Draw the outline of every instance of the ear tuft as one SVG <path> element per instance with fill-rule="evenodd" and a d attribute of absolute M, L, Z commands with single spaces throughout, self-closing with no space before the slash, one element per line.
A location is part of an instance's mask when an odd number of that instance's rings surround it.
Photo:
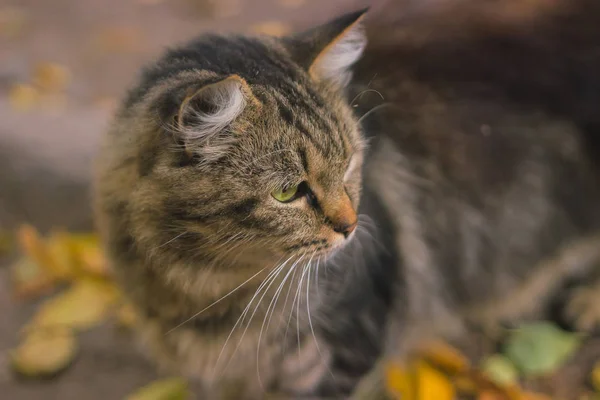
<path fill-rule="evenodd" d="M 185 134 L 185 140 L 199 140 L 206 141 L 222 133 L 242 112 L 247 104 L 244 91 L 247 87 L 246 83 L 240 76 L 232 75 L 218 82 L 203 87 L 185 98 L 181 104 L 177 118 L 178 126 Z"/>
<path fill-rule="evenodd" d="M 319 53 L 309 68 L 309 73 L 313 79 L 333 81 L 343 86 L 347 84 L 351 77 L 350 67 L 360 59 L 367 44 L 367 40 L 364 26 L 362 21 L 364 14 L 361 14 L 359 18 L 352 23 L 337 36 L 326 46 Z"/>

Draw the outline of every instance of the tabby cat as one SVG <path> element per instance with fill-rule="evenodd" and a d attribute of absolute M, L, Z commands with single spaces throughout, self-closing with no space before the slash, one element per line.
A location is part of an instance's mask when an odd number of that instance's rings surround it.
<path fill-rule="evenodd" d="M 126 292 L 142 317 L 140 333 L 151 354 L 164 366 L 200 381 L 207 398 L 260 399 L 269 391 L 292 397 L 345 398 L 381 355 L 405 354 L 421 338 L 441 336 L 457 339 L 470 326 L 493 328 L 501 323 L 547 316 L 559 298 L 567 298 L 565 315 L 581 329 L 594 329 L 600 313 L 600 188 L 598 159 L 600 146 L 600 2 L 593 0 L 532 1 L 527 16 L 499 12 L 519 3 L 512 0 L 488 3 L 456 0 L 439 3 L 434 9 L 402 10 L 398 0 L 375 13 L 353 12 L 304 32 L 285 37 L 205 35 L 166 53 L 158 62 L 145 69 L 114 120 L 98 160 L 95 190 L 97 220 L 107 252 Z"/>

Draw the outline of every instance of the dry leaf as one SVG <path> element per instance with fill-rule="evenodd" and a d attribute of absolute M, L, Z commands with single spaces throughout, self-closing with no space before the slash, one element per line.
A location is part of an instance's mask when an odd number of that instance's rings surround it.
<path fill-rule="evenodd" d="M 70 80 L 70 73 L 65 67 L 55 63 L 47 62 L 43 62 L 35 66 L 33 81 L 38 87 L 47 92 L 56 92 L 64 90 Z"/>
<path fill-rule="evenodd" d="M 386 368 L 386 386 L 391 394 L 398 396 L 398 398 L 411 400 L 416 398 L 417 384 L 415 371 L 410 368 L 394 363 L 389 363 Z"/>
<path fill-rule="evenodd" d="M 418 385 L 417 400 L 453 400 L 455 397 L 455 389 L 449 379 L 442 373 L 423 361 L 417 363 L 418 379 Z"/>
<path fill-rule="evenodd" d="M 181 378 L 166 378 L 168 379 L 159 380 L 151 383 L 139 389 L 134 393 L 128 396 L 125 400 L 186 400 L 189 396 L 187 382 Z"/>
<path fill-rule="evenodd" d="M 251 26 L 250 31 L 256 34 L 262 34 L 274 36 L 283 36 L 291 32 L 291 27 L 288 25 L 281 22 L 275 21 L 269 21 L 261 23 Z"/>
<path fill-rule="evenodd" d="M 386 372 L 386 381 L 389 391 L 403 400 L 453 400 L 455 396 L 456 391 L 450 380 L 442 373 L 423 360 L 417 360 L 409 363 L 406 368 L 398 365 L 390 365 Z"/>
<path fill-rule="evenodd" d="M 25 339 L 11 354 L 12 367 L 17 372 L 22 375 L 29 377 L 46 377 L 59 373 L 69 366 L 77 354 L 77 345 L 75 337 L 72 331 L 66 328 L 54 328 L 52 329 L 43 329 L 30 332 Z"/>
<path fill-rule="evenodd" d="M 17 111 L 28 111 L 32 109 L 36 106 L 38 102 L 40 97 L 39 93 L 36 88 L 31 85 L 27 84 L 17 84 L 12 86 L 9 92 L 9 101 L 12 108 Z"/>
<path fill-rule="evenodd" d="M 438 367 L 452 374 L 456 374 L 468 370 L 470 367 L 470 362 L 463 354 L 453 347 L 443 342 L 436 341 L 425 343 L 419 347 L 419 356 Z"/>
<path fill-rule="evenodd" d="M 594 366 L 594 367 L 591 374 L 591 382 L 593 386 L 596 391 L 600 392 L 600 362 L 597 362 Z"/>
<path fill-rule="evenodd" d="M 544 394 L 531 392 L 524 392 L 520 394 L 519 400 L 551 400 L 553 399 L 549 396 Z"/>
<path fill-rule="evenodd" d="M 477 400 L 507 400 L 506 396 L 496 391 L 489 390 L 485 390 L 481 392 L 480 392 L 478 398 L 477 396 Z"/>
<path fill-rule="evenodd" d="M 496 354 L 489 357 L 483 362 L 482 367 L 483 373 L 492 381 L 498 385 L 503 386 L 511 385 L 516 383 L 518 379 L 518 372 L 516 368 L 508 358 L 498 354 Z"/>
<path fill-rule="evenodd" d="M 0 256 L 10 252 L 13 247 L 13 236 L 8 232 L 0 229 Z"/>
<path fill-rule="evenodd" d="M 77 235 L 70 235 L 71 248 L 77 261 L 77 265 L 81 272 L 85 274 L 89 274 L 104 277 L 108 277 L 112 274 L 108 263 L 104 257 L 98 236 L 94 234 L 79 234 Z"/>
<path fill-rule="evenodd" d="M 56 277 L 62 279 L 73 279 L 75 276 L 77 266 L 76 265 L 77 261 L 73 251 L 70 237 L 66 232 L 60 231 L 56 231 L 51 234 L 46 243 L 46 250 L 48 254 L 48 262 L 46 265 L 47 269 Z"/>
<path fill-rule="evenodd" d="M 76 282 L 67 290 L 43 303 L 31 322 L 32 328 L 60 326 L 70 327 L 74 329 L 87 329 L 102 322 L 107 316 L 112 307 L 118 299 L 118 292 L 115 286 L 108 282 L 87 278 L 83 278 Z"/>
<path fill-rule="evenodd" d="M 121 326 L 125 328 L 130 329 L 134 328 L 139 322 L 139 318 L 137 313 L 134 307 L 129 303 L 123 303 L 119 308 L 116 313 L 117 323 Z"/>
<path fill-rule="evenodd" d="M 461 375 L 454 379 L 454 385 L 459 393 L 465 395 L 472 395 L 476 394 L 478 390 L 477 383 L 469 376 L 465 375 Z"/>
<path fill-rule="evenodd" d="M 14 291 L 16 297 L 20 299 L 32 299 L 48 293 L 54 288 L 54 279 L 34 261 L 28 257 L 24 257 L 11 266 L 11 272 L 12 284 Z"/>

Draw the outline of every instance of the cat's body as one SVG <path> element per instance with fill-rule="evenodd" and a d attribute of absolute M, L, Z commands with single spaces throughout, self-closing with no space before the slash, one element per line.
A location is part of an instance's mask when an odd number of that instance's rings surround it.
<path fill-rule="evenodd" d="M 581 0 L 557 6 L 525 22 L 484 24 L 466 12 L 469 2 L 412 21 L 368 25 L 369 44 L 349 84 L 345 72 L 364 50 L 357 14 L 350 14 L 316 30 L 285 40 L 205 37 L 172 53 L 146 72 L 139 87 L 132 92 L 114 124 L 100 159 L 96 194 L 99 223 L 108 252 L 127 292 L 144 317 L 142 331 L 155 355 L 168 366 L 201 380 L 215 397 L 233 387 L 241 390 L 230 397 L 262 398 L 263 389 L 343 398 L 378 358 L 380 351 L 402 352 L 427 335 L 457 336 L 468 322 L 488 327 L 505 320 L 544 316 L 558 291 L 575 279 L 599 279 L 593 263 L 600 259 L 600 189 L 597 134 L 600 129 L 600 42 L 600 4 Z M 575 315 L 597 310 L 590 296 L 580 298 Z M 362 115 L 362 132 L 370 140 L 366 154 L 355 123 Z M 339 248 L 325 267 L 322 260 L 333 247 Z M 361 219 L 354 235 L 357 206 Z M 292 186 L 294 198 L 283 198 Z"/>

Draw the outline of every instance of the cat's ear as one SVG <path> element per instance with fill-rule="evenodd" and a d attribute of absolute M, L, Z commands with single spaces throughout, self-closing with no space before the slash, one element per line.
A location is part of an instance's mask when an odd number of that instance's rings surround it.
<path fill-rule="evenodd" d="M 368 8 L 341 16 L 332 21 L 289 38 L 288 47 L 294 59 L 309 72 L 310 76 L 316 80 L 330 80 L 342 85 L 346 85 L 351 76 L 350 68 L 361 57 L 367 42 L 363 21 Z"/>
<path fill-rule="evenodd" d="M 236 75 L 232 75 L 217 82 L 206 85 L 189 93 L 180 104 L 176 119 L 176 125 L 187 152 L 201 152 L 205 156 L 212 158 L 218 158 L 232 140 L 234 135 L 230 130 L 231 126 L 247 106 L 249 101 L 255 100 L 250 88 L 244 79 Z"/>

